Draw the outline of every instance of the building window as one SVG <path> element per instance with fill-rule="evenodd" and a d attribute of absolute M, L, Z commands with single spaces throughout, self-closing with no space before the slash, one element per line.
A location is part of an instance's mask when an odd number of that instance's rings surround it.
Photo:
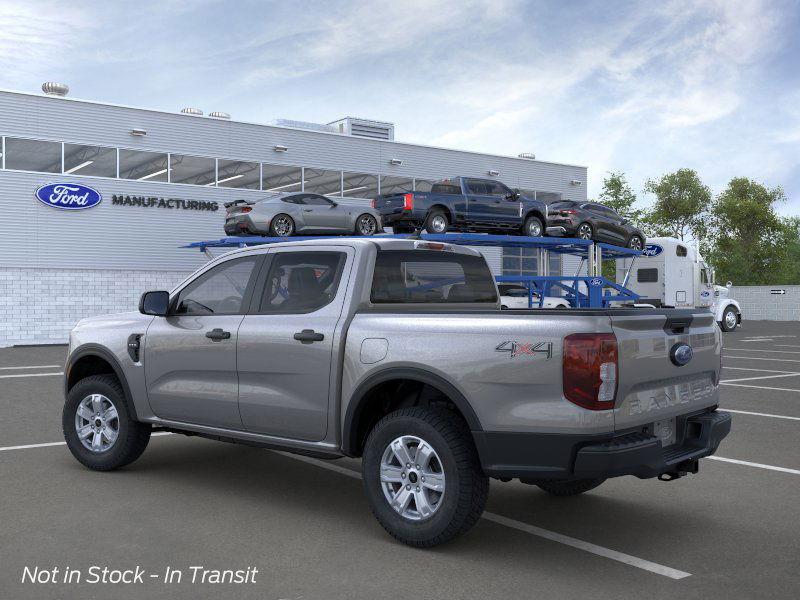
<path fill-rule="evenodd" d="M 538 275 L 538 250 L 530 248 L 517 248 L 503 247 L 503 275 L 522 275 L 527 276 Z"/>
<path fill-rule="evenodd" d="M 216 160 L 212 158 L 200 157 L 176 154 L 170 154 L 170 183 L 176 183 L 211 186 L 215 184 L 216 168 Z"/>
<path fill-rule="evenodd" d="M 121 149 L 119 152 L 119 177 L 124 179 L 139 180 L 143 180 L 155 182 L 168 182 L 168 155 L 163 153 L 141 151 Z"/>
<path fill-rule="evenodd" d="M 222 187 L 252 189 L 258 190 L 260 185 L 260 167 L 259 163 L 228 160 L 219 159 L 218 164 L 218 173 L 217 186 Z"/>
<path fill-rule="evenodd" d="M 336 171 L 310 168 L 306 167 L 304 170 L 304 191 L 324 195 L 341 196 L 341 171 Z"/>
<path fill-rule="evenodd" d="M 71 144 L 65 143 L 64 148 L 64 174 L 70 174 L 116 178 L 117 174 L 117 148 Z"/>
<path fill-rule="evenodd" d="M 5 169 L 33 171 L 49 173 L 62 173 L 62 143 L 5 137 Z"/>
<path fill-rule="evenodd" d="M 435 181 L 426 179 L 414 179 L 414 191 L 425 192 L 430 192 Z"/>
<path fill-rule="evenodd" d="M 412 178 L 389 176 L 380 176 L 380 194 L 399 194 L 413 191 L 414 183 Z"/>
<path fill-rule="evenodd" d="M 298 192 L 302 190 L 302 169 L 298 167 L 280 165 L 262 164 L 262 190 L 273 192 Z"/>
<path fill-rule="evenodd" d="M 374 175 L 344 172 L 343 177 L 344 186 L 342 194 L 344 197 L 357 198 L 375 198 L 378 194 L 378 177 Z"/>

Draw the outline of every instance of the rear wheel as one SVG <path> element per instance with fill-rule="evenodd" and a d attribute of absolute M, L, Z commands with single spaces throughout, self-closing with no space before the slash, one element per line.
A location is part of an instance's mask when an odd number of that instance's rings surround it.
<path fill-rule="evenodd" d="M 640 251 L 643 249 L 644 243 L 641 237 L 637 235 L 630 236 L 627 246 L 631 249 Z"/>
<path fill-rule="evenodd" d="M 588 223 L 581 223 L 577 229 L 576 233 L 576 237 L 580 239 L 591 240 L 593 237 L 593 230 L 592 226 Z"/>
<path fill-rule="evenodd" d="M 425 223 L 425 228 L 428 233 L 437 234 L 442 234 L 446 233 L 449 225 L 449 219 L 443 210 L 439 209 L 433 209 L 428 216 Z"/>
<path fill-rule="evenodd" d="M 374 216 L 367 214 L 362 214 L 357 218 L 355 230 L 357 235 L 366 236 L 372 236 L 377 232 L 378 226 L 377 221 Z"/>
<path fill-rule="evenodd" d="M 541 237 L 544 232 L 544 228 L 541 218 L 534 216 L 529 216 L 525 221 L 522 232 L 523 235 L 533 237 Z"/>
<path fill-rule="evenodd" d="M 118 380 L 113 375 L 96 375 L 82 379 L 69 391 L 62 415 L 62 426 L 67 446 L 75 458 L 90 469 L 103 471 L 116 469 L 131 463 L 141 455 L 148 444 L 151 432 L 150 425 L 137 422 L 131 416 L 123 390 Z"/>
<path fill-rule="evenodd" d="M 403 543 L 418 547 L 430 547 L 447 541 L 468 531 L 479 519 L 484 509 L 489 489 L 488 477 L 483 473 L 469 429 L 458 416 L 448 411 L 414 407 L 394 411 L 378 422 L 367 439 L 362 464 L 365 491 L 374 515 L 388 533 Z"/>
<path fill-rule="evenodd" d="M 289 237 L 295 232 L 295 224 L 292 218 L 285 214 L 277 214 L 272 220 L 270 226 L 270 234 L 275 237 Z"/>
<path fill-rule="evenodd" d="M 603 483 L 605 479 L 600 478 L 598 479 L 583 479 L 564 481 L 553 481 L 545 480 L 537 481 L 536 484 L 542 490 L 552 495 L 562 497 L 577 495 L 586 492 L 595 488 Z"/>
<path fill-rule="evenodd" d="M 734 308 L 729 306 L 725 310 L 723 313 L 722 320 L 720 323 L 720 327 L 723 331 L 728 332 L 732 332 L 737 328 L 738 324 L 738 317 L 737 313 Z"/>

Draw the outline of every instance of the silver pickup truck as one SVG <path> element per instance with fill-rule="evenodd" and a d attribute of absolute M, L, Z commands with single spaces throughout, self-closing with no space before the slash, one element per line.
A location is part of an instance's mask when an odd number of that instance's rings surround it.
<path fill-rule="evenodd" d="M 137 312 L 84 319 L 72 330 L 65 374 L 64 435 L 74 457 L 92 470 L 110 470 L 129 464 L 142 454 L 154 429 L 329 458 L 362 457 L 364 488 L 374 514 L 390 535 L 412 546 L 432 546 L 467 531 L 484 510 L 491 478 L 507 481 L 517 478 L 558 496 L 579 494 L 600 485 L 606 478 L 624 475 L 669 480 L 698 470 L 698 459 L 712 454 L 730 430 L 730 414 L 717 411 L 721 353 L 720 333 L 710 312 L 643 308 L 501 311 L 496 284 L 481 254 L 466 248 L 422 240 L 341 238 L 282 243 L 236 250 L 209 262 L 172 291 L 145 292 Z"/>

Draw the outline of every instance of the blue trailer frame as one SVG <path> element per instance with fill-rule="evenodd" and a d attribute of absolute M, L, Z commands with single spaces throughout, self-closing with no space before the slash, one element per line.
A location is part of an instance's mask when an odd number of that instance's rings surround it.
<path fill-rule="evenodd" d="M 631 258 L 641 255 L 640 251 L 589 240 L 570 238 L 540 237 L 454 233 L 450 234 L 382 234 L 364 238 L 416 239 L 457 245 L 524 248 L 534 248 L 566 255 L 575 255 L 588 260 L 590 274 L 586 276 L 496 276 L 498 283 L 517 283 L 527 288 L 529 309 L 534 306 L 534 295 L 539 294 L 539 307 L 543 306 L 544 298 L 555 290 L 562 292 L 572 307 L 589 308 L 607 308 L 611 302 L 636 302 L 640 297 L 624 286 L 609 280 L 598 273 L 592 273 L 591 265 L 600 263 L 601 258 L 594 260 L 592 255 L 610 259 Z M 183 248 L 196 248 L 210 256 L 209 248 L 236 248 L 292 241 L 300 241 L 344 236 L 298 236 L 289 238 L 278 237 L 243 236 L 195 242 L 188 244 Z"/>

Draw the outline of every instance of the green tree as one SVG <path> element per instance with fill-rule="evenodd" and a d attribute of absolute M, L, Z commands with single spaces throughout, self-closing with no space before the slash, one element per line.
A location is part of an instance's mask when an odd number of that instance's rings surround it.
<path fill-rule="evenodd" d="M 800 256 L 800 238 L 797 219 L 783 219 L 775 212 L 775 204 L 785 200 L 784 192 L 780 187 L 770 188 L 744 177 L 739 177 L 731 180 L 725 190 L 716 197 L 711 208 L 709 248 L 707 257 L 716 270 L 718 281 L 723 282 L 730 280 L 739 285 L 756 285 L 793 283 L 797 281 L 797 262 L 789 260 L 791 256 Z"/>
<path fill-rule="evenodd" d="M 643 221 L 650 233 L 661 236 L 672 236 L 682 240 L 701 239 L 707 234 L 707 217 L 712 198 L 710 189 L 704 185 L 694 170 L 684 168 L 663 176 L 656 180 L 648 180 L 645 184 L 644 191 L 655 196 L 654 206 L 644 214 Z"/>
<path fill-rule="evenodd" d="M 637 199 L 635 194 L 627 181 L 624 172 L 608 172 L 603 184 L 603 188 L 599 198 L 599 202 L 612 209 L 625 218 L 629 220 L 638 226 L 642 219 L 643 211 L 634 207 Z"/>

